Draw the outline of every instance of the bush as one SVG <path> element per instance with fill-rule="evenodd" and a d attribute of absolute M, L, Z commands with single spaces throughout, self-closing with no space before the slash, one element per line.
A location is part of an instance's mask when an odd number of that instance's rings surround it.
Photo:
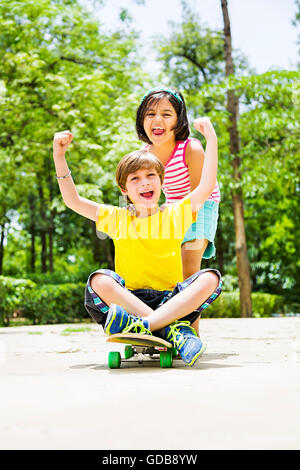
<path fill-rule="evenodd" d="M 80 321 L 89 316 L 84 307 L 84 295 L 85 283 L 72 283 L 49 285 L 51 284 L 39 285 L 30 280 L 9 278 L 9 277 L 0 276 L 0 325 L 4 326 L 8 326 L 13 318 L 18 316 L 28 319 L 33 324 L 64 323 Z"/>
<path fill-rule="evenodd" d="M 284 304 L 285 304 L 283 296 L 257 292 L 252 294 L 253 312 L 253 316 L 258 317 L 267 317 L 273 314 L 278 313 L 282 313 L 284 310 Z"/>
<path fill-rule="evenodd" d="M 223 292 L 213 304 L 203 311 L 202 316 L 204 318 L 225 318 L 240 317 L 240 306 L 239 291 L 232 292 Z M 252 301 L 253 317 L 268 317 L 275 313 L 282 313 L 284 309 L 284 299 L 282 296 L 256 292 L 251 294 Z"/>
<path fill-rule="evenodd" d="M 81 283 L 86 281 L 91 273 L 91 272 L 96 271 L 100 267 L 97 265 L 91 266 L 89 265 L 85 267 L 81 267 L 81 269 L 74 269 L 74 266 L 69 267 L 63 271 L 56 271 L 52 273 L 27 273 L 26 277 L 34 282 L 38 285 L 52 284 L 54 285 L 58 284 L 71 283 Z"/>
<path fill-rule="evenodd" d="M 36 287 L 35 283 L 29 280 L 25 279 L 17 279 L 8 277 L 0 276 L 0 325 L 4 326 L 8 326 L 12 317 L 22 306 L 25 298 L 25 302 L 29 298 Z"/>
<path fill-rule="evenodd" d="M 240 317 L 240 311 L 239 292 L 237 291 L 235 292 L 222 292 L 220 296 L 206 309 L 202 312 L 201 316 L 204 318 L 225 318 Z"/>
<path fill-rule="evenodd" d="M 50 284 L 38 285 L 31 280 L 10 278 L 8 277 L 0 276 L 0 325 L 5 326 L 9 325 L 12 318 L 16 316 L 20 316 L 35 324 L 68 323 L 85 320 L 91 318 L 84 307 L 84 295 L 85 283 L 79 283 Z M 240 317 L 240 308 L 239 291 L 236 290 L 231 292 L 223 292 L 217 300 L 207 309 L 203 311 L 202 316 L 205 318 L 236 318 Z M 281 296 L 257 292 L 252 294 L 253 316 L 258 317 L 266 317 L 276 313 L 282 313 L 284 310 L 284 300 Z"/>
<path fill-rule="evenodd" d="M 24 303 L 21 309 L 23 316 L 31 320 L 33 324 L 69 323 L 84 320 L 82 319 L 90 317 L 84 307 L 84 295 L 85 283 L 68 283 L 64 284 L 50 285 L 50 284 L 39 286 Z"/>

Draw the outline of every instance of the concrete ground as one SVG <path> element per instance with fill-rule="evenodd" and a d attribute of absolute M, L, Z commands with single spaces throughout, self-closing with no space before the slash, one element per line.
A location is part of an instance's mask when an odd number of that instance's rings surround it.
<path fill-rule="evenodd" d="M 104 334 L 96 324 L 31 326 L 0 328 L 0 449 L 143 449 L 147 450 L 256 449 L 300 449 L 300 418 L 299 317 L 253 319 L 201 319 L 202 338 L 208 343 L 207 351 L 193 369 L 176 360 L 172 369 L 161 369 L 157 363 L 123 364 L 119 370 L 109 370 L 107 366 L 107 354 L 115 345 L 106 344 Z"/>

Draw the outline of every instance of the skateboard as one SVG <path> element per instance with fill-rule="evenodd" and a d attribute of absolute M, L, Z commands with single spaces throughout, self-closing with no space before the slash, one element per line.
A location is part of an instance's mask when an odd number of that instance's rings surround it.
<path fill-rule="evenodd" d="M 143 356 L 156 360 L 158 355 L 161 368 L 172 368 L 173 358 L 177 356 L 177 352 L 169 342 L 156 336 L 133 333 L 119 333 L 108 336 L 106 341 L 109 343 L 123 343 L 126 345 L 124 351 L 124 358 L 122 358 L 120 352 L 116 351 L 110 351 L 108 355 L 108 366 L 112 369 L 120 368 L 121 362 L 134 361 L 132 358 L 138 355 L 137 362 L 141 364 L 143 363 Z"/>

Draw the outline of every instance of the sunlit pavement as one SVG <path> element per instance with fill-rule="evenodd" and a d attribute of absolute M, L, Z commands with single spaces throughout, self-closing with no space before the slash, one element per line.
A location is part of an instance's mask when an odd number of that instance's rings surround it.
<path fill-rule="evenodd" d="M 151 362 L 122 364 L 120 369 L 110 370 L 107 365 L 108 350 L 114 349 L 123 350 L 124 346 L 109 345 L 105 341 L 105 336 L 97 324 L 31 326 L 0 328 L 0 377 L 1 383 L 0 418 L 0 449 L 7 449 L 198 449 L 300 449 L 300 375 L 299 371 L 300 321 L 298 317 L 259 319 L 201 319 L 201 336 L 209 346 L 200 361 L 192 368 L 176 359 L 172 369 L 161 369 L 158 363 Z"/>

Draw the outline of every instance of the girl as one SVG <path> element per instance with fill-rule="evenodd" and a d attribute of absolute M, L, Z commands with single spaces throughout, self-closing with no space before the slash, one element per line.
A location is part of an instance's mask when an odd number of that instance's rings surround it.
<path fill-rule="evenodd" d="M 157 156 L 165 168 L 165 176 L 162 188 L 166 198 L 166 203 L 172 203 L 183 198 L 197 187 L 201 178 L 202 169 L 204 158 L 204 150 L 199 140 L 189 138 L 189 127 L 184 99 L 180 92 L 172 88 L 159 87 L 146 92 L 136 113 L 136 129 L 139 139 L 147 143 L 146 149 Z M 181 250 L 183 270 L 183 278 L 185 279 L 200 270 L 202 258 L 208 259 L 215 255 L 214 239 L 217 226 L 220 192 L 217 180 L 214 190 L 198 213 L 197 222 L 192 225 L 186 234 L 182 244 Z M 199 325 L 193 325 L 197 330 Z"/>

